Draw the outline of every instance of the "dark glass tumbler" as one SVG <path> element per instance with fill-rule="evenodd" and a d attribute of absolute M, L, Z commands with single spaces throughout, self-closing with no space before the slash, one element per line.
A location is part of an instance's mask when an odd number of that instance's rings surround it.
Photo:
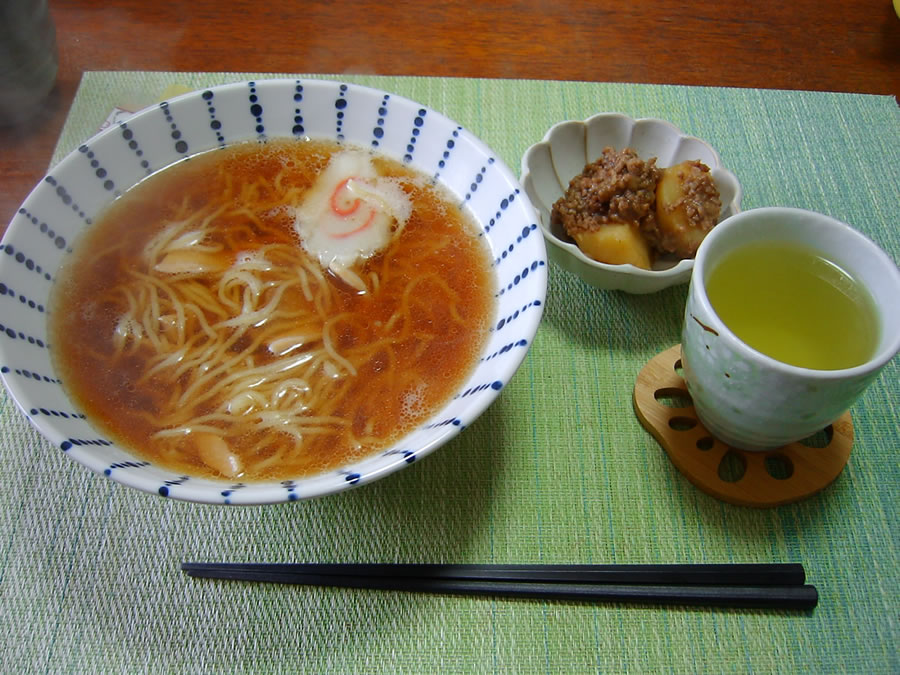
<path fill-rule="evenodd" d="M 47 97 L 55 84 L 58 70 L 58 55 L 55 26 L 48 10 L 47 0 L 0 0 L 0 126 L 19 123 L 33 116 L 36 110 Z"/>

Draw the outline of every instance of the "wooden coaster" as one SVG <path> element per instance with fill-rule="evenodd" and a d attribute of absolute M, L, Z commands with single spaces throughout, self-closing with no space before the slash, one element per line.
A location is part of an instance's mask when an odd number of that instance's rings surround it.
<path fill-rule="evenodd" d="M 848 461 L 853 443 L 853 426 L 849 411 L 820 433 L 804 442 L 796 442 L 771 451 L 753 452 L 732 448 L 711 435 L 698 420 L 681 373 L 681 346 L 677 345 L 658 355 L 646 364 L 637 377 L 633 397 L 635 411 L 642 424 L 661 444 L 677 468 L 698 488 L 721 500 L 742 506 L 771 507 L 800 501 L 820 492 L 837 478 Z"/>

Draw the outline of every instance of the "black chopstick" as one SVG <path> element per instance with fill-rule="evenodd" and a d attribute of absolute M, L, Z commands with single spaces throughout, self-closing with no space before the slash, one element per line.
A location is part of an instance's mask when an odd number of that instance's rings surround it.
<path fill-rule="evenodd" d="M 338 563 L 334 564 L 304 563 L 219 563 L 186 562 L 182 564 L 182 571 L 199 577 L 199 572 L 214 570 L 248 571 L 289 575 L 311 574 L 341 576 L 423 578 L 535 582 L 547 582 L 694 585 L 780 585 L 785 586 L 805 584 L 805 572 L 802 564 L 792 563 L 766 564 L 641 564 L 619 565 L 555 565 L 533 564 L 502 565 L 454 564 L 369 564 Z"/>
<path fill-rule="evenodd" d="M 747 565 L 599 565 L 549 566 L 537 565 L 487 566 L 471 565 L 352 565 L 221 563 L 182 563 L 182 570 L 192 577 L 303 585 L 470 595 L 529 598 L 592 602 L 623 602 L 645 604 L 683 605 L 804 610 L 816 607 L 818 596 L 815 587 L 798 582 L 797 569 L 779 566 L 774 568 L 793 582 L 755 583 L 754 579 L 772 579 L 761 574 L 767 566 Z M 576 576 L 588 572 L 607 574 L 607 579 L 586 581 Z M 630 574 L 641 581 L 622 582 Z M 672 581 L 692 577 L 695 582 Z M 741 577 L 739 572 L 749 573 L 747 577 Z"/>

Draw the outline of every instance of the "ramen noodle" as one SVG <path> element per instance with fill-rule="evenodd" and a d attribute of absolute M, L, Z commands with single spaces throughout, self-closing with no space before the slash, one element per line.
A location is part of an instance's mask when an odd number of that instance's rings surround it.
<path fill-rule="evenodd" d="M 84 235 L 58 275 L 50 312 L 54 359 L 68 393 L 87 416 L 116 441 L 149 460 L 185 474 L 244 481 L 281 480 L 329 470 L 388 447 L 436 412 L 459 388 L 476 363 L 493 321 L 495 291 L 490 253 L 474 222 L 430 179 L 388 158 L 330 142 L 286 140 L 241 144 L 199 155 L 155 174 L 122 196 Z"/>

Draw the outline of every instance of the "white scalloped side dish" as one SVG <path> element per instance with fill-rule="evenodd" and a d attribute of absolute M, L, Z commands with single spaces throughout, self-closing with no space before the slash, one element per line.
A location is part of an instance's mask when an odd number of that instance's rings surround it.
<path fill-rule="evenodd" d="M 582 172 L 585 166 L 600 156 L 605 147 L 619 149 L 632 148 L 644 159 L 657 158 L 657 166 L 666 167 L 688 160 L 698 160 L 707 165 L 720 194 L 722 205 L 719 222 L 740 211 L 742 191 L 738 178 L 724 167 L 716 150 L 703 140 L 683 134 L 677 127 L 667 121 L 651 118 L 634 119 L 620 113 L 600 113 L 582 121 L 563 121 L 551 127 L 541 141 L 531 146 L 523 156 L 521 164 L 521 184 L 538 213 L 541 230 L 548 246 L 548 257 L 556 264 L 597 288 L 622 291 L 635 294 L 653 293 L 668 287 L 689 282 L 694 260 L 662 257 L 655 262 L 652 270 L 645 270 L 629 264 L 612 265 L 596 261 L 584 254 L 560 226 L 550 225 L 550 214 L 553 204 L 564 195 L 571 179 Z"/>

